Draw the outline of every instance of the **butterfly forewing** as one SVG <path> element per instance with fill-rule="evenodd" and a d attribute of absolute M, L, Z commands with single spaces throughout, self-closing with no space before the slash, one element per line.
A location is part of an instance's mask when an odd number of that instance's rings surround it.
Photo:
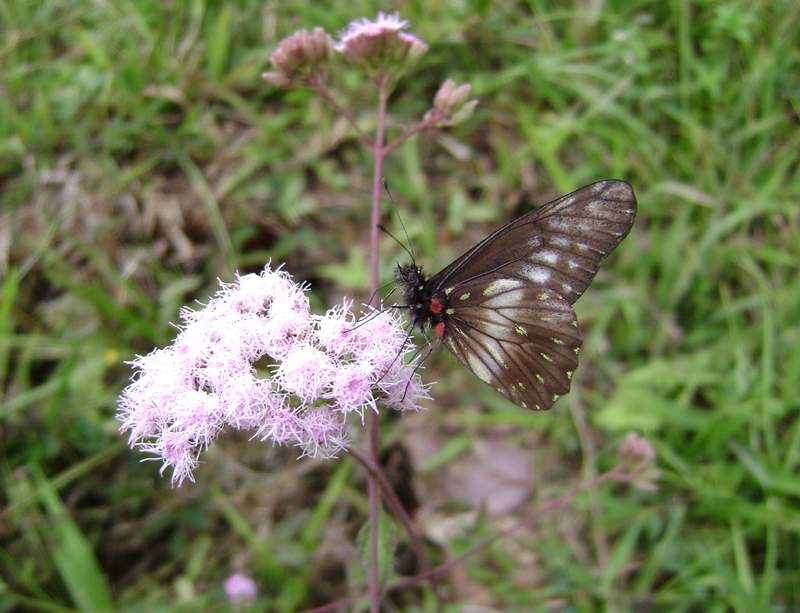
<path fill-rule="evenodd" d="M 538 208 L 497 230 L 431 279 L 434 291 L 443 291 L 476 281 L 514 278 L 538 287 L 555 291 L 571 304 L 582 294 L 595 275 L 601 259 L 615 248 L 631 228 L 636 211 L 636 202 L 631 187 L 625 182 L 609 180 L 591 184 Z"/>
<path fill-rule="evenodd" d="M 451 296 L 446 330 L 443 340 L 459 360 L 480 378 L 522 407 L 539 410 L 549 408 L 558 397 L 569 390 L 572 372 L 577 365 L 577 355 L 581 341 L 574 312 L 569 304 L 555 292 L 538 288 L 514 278 L 504 278 L 487 283 L 473 282 L 467 287 L 459 288 L 460 294 Z"/>

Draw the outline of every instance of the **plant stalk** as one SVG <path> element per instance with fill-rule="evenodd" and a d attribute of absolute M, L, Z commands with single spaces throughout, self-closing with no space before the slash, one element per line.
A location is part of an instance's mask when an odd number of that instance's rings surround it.
<path fill-rule="evenodd" d="M 388 94 L 385 80 L 380 80 L 378 90 L 378 108 L 376 132 L 372 147 L 374 165 L 370 235 L 370 291 L 372 295 L 371 306 L 377 306 L 379 299 L 378 293 L 379 281 L 379 230 L 381 207 L 381 190 L 385 153 L 383 149 L 386 109 Z M 380 591 L 378 567 L 378 533 L 379 489 L 376 478 L 371 472 L 368 476 L 370 540 L 369 580 L 370 584 L 370 613 L 380 613 Z M 376 413 L 370 411 L 369 420 L 369 459 L 375 466 L 379 466 L 378 417 Z"/>

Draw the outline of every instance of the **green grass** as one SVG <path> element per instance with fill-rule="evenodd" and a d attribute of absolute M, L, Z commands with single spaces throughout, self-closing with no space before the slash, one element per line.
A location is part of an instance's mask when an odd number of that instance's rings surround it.
<path fill-rule="evenodd" d="M 481 104 L 472 120 L 454 130 L 410 140 L 388 160 L 386 174 L 412 240 L 430 269 L 446 263 L 490 228 L 553 196 L 605 176 L 631 181 L 641 204 L 636 227 L 576 307 L 587 337 L 573 392 L 545 416 L 513 411 L 445 356 L 438 356 L 424 376 L 439 380 L 425 426 L 455 441 L 430 459 L 423 477 L 432 478 L 490 432 L 504 431 L 529 451 L 535 470 L 534 504 L 611 465 L 619 440 L 631 428 L 645 433 L 656 445 L 663 478 L 655 495 L 607 486 L 516 538 L 536 559 L 523 567 L 514 544 L 504 540 L 466 566 L 482 600 L 502 610 L 532 610 L 567 601 L 571 610 L 784 611 L 800 609 L 800 208 L 800 6 L 795 2 L 581 2 L 578 9 L 554 2 L 493 3 L 476 0 L 403 4 L 402 14 L 431 46 L 418 71 L 402 82 L 391 102 L 391 125 L 411 124 L 447 76 L 472 83 Z M 231 435 L 209 452 L 196 485 L 174 490 L 116 434 L 115 399 L 130 373 L 122 361 L 170 339 L 179 306 L 206 296 L 236 268 L 255 271 L 270 257 L 312 284 L 317 309 L 347 293 L 365 296 L 370 161 L 354 139 L 308 92 L 274 90 L 258 80 L 270 49 L 295 28 L 321 25 L 334 33 L 352 18 L 375 15 L 374 3 L 147 1 L 133 3 L 0 0 L 0 247 L 0 328 L 0 610 L 209 610 L 223 606 L 221 580 L 242 568 L 260 582 L 260 610 L 289 611 L 362 589 L 363 567 L 341 561 L 357 550 L 366 504 L 363 475 L 347 461 L 315 464 Z M 370 89 L 350 70 L 334 74 L 354 101 L 369 100 Z M 435 609 L 424 588 L 393 601 L 398 609 Z M 407 431 L 405 418 L 386 421 L 383 441 L 402 446 Z M 456 552 L 493 528 L 481 520 L 449 545 Z M 385 278 L 402 253 L 387 241 L 383 246 Z M 356 107 L 362 126 L 371 127 L 372 108 Z"/>

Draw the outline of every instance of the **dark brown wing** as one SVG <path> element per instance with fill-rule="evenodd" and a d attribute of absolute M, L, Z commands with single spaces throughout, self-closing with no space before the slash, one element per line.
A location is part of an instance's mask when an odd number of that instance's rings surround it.
<path fill-rule="evenodd" d="M 528 213 L 497 230 L 432 278 L 430 282 L 435 294 L 459 291 L 475 283 L 488 284 L 497 279 L 516 279 L 532 285 L 535 289 L 546 289 L 556 292 L 571 305 L 579 298 L 596 274 L 601 259 L 613 250 L 630 230 L 636 213 L 636 201 L 632 188 L 625 181 L 605 180 L 588 185 Z"/>
<path fill-rule="evenodd" d="M 581 340 L 574 311 L 566 300 L 553 291 L 536 287 L 526 281 L 508 277 L 495 279 L 487 283 L 474 282 L 449 295 L 443 342 L 467 368 L 519 406 L 535 410 L 549 409 L 558 397 L 569 391 L 572 374 L 577 365 Z"/>

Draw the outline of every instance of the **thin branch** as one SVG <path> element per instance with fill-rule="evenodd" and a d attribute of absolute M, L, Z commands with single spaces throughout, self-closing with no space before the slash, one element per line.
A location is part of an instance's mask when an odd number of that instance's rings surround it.
<path fill-rule="evenodd" d="M 321 96 L 333 109 L 337 113 L 346 119 L 358 136 L 364 145 L 373 150 L 375 144 L 373 140 L 359 127 L 352 113 L 337 102 L 333 94 L 322 79 L 318 78 L 309 83 L 309 87 Z"/>
<path fill-rule="evenodd" d="M 390 510 L 400 522 L 408 535 L 410 543 L 419 560 L 424 572 L 430 572 L 432 568 L 424 548 L 423 542 L 412 521 L 380 466 L 372 463 L 361 451 L 349 446 L 346 451 L 367 470 L 377 481 L 386 504 Z M 431 578 L 431 588 L 437 593 L 435 579 Z"/>
<path fill-rule="evenodd" d="M 440 565 L 416 575 L 399 578 L 385 588 L 385 593 L 405 588 L 413 587 L 421 583 L 445 574 L 471 556 L 482 551 L 496 541 L 510 534 L 518 529 L 566 506 L 579 494 L 585 491 L 594 489 L 604 482 L 613 481 L 632 482 L 630 477 L 623 464 L 619 464 L 591 480 L 575 486 L 557 498 L 536 509 L 523 517 L 509 527 L 482 540 L 455 557 Z M 308 610 L 304 613 L 326 613 L 343 608 L 363 598 L 364 594 L 356 596 L 346 597 L 319 607 Z"/>
<path fill-rule="evenodd" d="M 445 118 L 442 114 L 434 109 L 432 109 L 426 114 L 425 119 L 393 140 L 386 145 L 383 149 L 384 156 L 388 154 L 405 141 L 412 136 L 434 126 Z"/>

